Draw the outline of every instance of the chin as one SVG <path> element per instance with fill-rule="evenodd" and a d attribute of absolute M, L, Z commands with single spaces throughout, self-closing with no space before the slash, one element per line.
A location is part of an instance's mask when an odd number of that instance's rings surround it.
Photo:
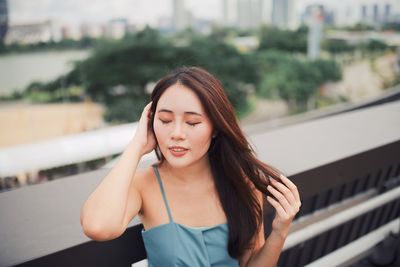
<path fill-rule="evenodd" d="M 167 155 L 170 157 L 164 157 L 167 164 L 171 166 L 173 168 L 179 169 L 188 167 L 197 163 L 199 163 L 204 159 L 200 157 L 201 158 L 194 159 L 196 158 L 175 158 L 175 157 L 171 155 Z"/>
<path fill-rule="evenodd" d="M 177 159 L 172 156 L 168 157 L 165 157 L 165 159 L 168 164 L 169 165 L 174 168 L 181 168 L 189 166 L 192 162 L 191 160 L 185 159 Z"/>
<path fill-rule="evenodd" d="M 188 164 L 186 163 L 181 163 L 173 161 L 167 160 L 166 160 L 168 164 L 171 167 L 175 169 L 183 168 L 188 166 Z"/>

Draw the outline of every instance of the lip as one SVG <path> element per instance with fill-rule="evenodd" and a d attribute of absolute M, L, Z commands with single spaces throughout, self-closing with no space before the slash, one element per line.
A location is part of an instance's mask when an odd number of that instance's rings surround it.
<path fill-rule="evenodd" d="M 173 147 L 169 147 L 169 150 L 172 155 L 176 157 L 181 157 L 185 155 L 187 152 L 189 150 L 183 147 L 175 146 L 171 146 Z M 175 151 L 172 149 L 177 148 L 184 149 L 184 151 Z"/>
<path fill-rule="evenodd" d="M 179 146 L 170 146 L 169 149 L 175 149 L 173 148 L 179 149 L 183 149 L 187 150 L 187 148 Z"/>

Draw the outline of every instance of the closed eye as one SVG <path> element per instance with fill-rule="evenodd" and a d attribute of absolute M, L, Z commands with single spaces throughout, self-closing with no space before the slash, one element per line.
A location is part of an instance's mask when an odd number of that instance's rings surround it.
<path fill-rule="evenodd" d="M 165 121 L 160 119 L 160 120 L 163 124 L 167 124 L 172 121 Z"/>
<path fill-rule="evenodd" d="M 187 122 L 187 124 L 193 127 L 198 124 L 200 124 L 200 122 L 196 123 Z M 161 124 L 167 124 L 171 122 L 172 121 L 168 121 L 162 120 L 161 119 L 159 120 L 163 123 Z"/>

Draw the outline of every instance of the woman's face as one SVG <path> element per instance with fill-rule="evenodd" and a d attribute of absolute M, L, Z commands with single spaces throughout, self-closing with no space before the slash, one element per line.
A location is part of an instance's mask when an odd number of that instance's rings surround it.
<path fill-rule="evenodd" d="M 203 158 L 206 154 L 209 148 L 211 141 L 213 129 L 212 123 L 207 116 L 204 110 L 200 100 L 193 91 L 180 84 L 176 84 L 171 86 L 163 93 L 158 102 L 155 113 L 153 126 L 155 134 L 159 147 L 167 162 L 174 167 L 184 167 L 192 164 Z"/>

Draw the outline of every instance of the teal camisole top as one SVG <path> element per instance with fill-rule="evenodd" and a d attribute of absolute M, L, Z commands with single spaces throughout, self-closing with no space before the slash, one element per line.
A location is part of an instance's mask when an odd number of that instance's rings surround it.
<path fill-rule="evenodd" d="M 174 222 L 170 211 L 160 175 L 156 164 L 152 165 L 158 181 L 168 214 L 169 218 L 169 223 L 160 225 L 147 230 L 143 229 L 141 232 L 147 255 L 148 267 L 206 267 L 210 266 L 217 267 L 235 267 L 239 266 L 238 260 L 230 257 L 227 247 L 228 243 L 228 224 L 226 223 L 208 227 L 190 227 Z"/>

